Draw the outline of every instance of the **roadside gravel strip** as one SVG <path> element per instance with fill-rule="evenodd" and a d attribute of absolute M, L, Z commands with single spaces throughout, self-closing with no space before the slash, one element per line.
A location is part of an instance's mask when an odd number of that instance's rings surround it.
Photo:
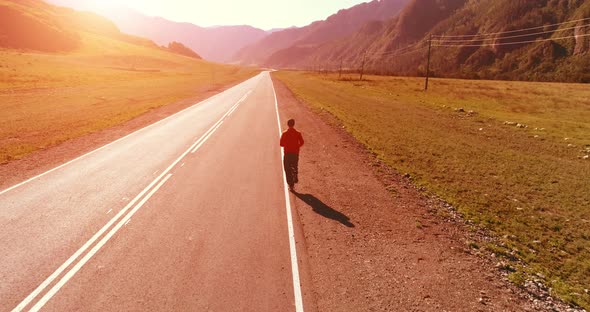
<path fill-rule="evenodd" d="M 300 182 L 297 186 L 297 194 L 293 194 L 294 207 L 303 229 L 309 262 L 315 309 L 319 311 L 537 311 L 534 306 L 519 294 L 518 289 L 502 280 L 497 271 L 485 261 L 465 252 L 465 234 L 458 224 L 449 223 L 429 212 L 428 201 L 424 198 L 400 176 L 389 177 L 394 183 L 385 188 L 372 155 L 341 128 L 336 120 L 326 113 L 315 114 L 304 104 L 298 101 L 282 82 L 274 78 L 282 124 L 289 118 L 294 118 L 306 141 L 300 156 Z"/>

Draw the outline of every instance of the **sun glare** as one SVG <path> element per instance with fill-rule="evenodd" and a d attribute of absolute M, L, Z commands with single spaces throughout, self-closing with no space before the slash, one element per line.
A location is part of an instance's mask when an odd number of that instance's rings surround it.
<path fill-rule="evenodd" d="M 103 13 L 115 12 L 127 7 L 132 7 L 135 1 L 127 1 L 123 2 L 115 0 L 93 0 L 91 1 L 86 1 L 86 5 L 89 10 L 95 11 Z"/>

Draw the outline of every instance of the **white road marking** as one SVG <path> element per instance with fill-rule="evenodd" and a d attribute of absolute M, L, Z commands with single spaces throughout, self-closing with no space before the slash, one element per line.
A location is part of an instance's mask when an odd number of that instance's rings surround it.
<path fill-rule="evenodd" d="M 185 163 L 183 162 L 180 167 L 184 167 Z"/>
<path fill-rule="evenodd" d="M 227 111 L 219 120 L 219 121 L 215 124 L 198 140 L 194 143 L 182 154 L 165 170 L 145 188 L 104 226 L 89 240 L 81 247 L 57 269 L 20 303 L 11 311 L 13 312 L 21 311 L 29 304 L 51 283 L 82 254 L 93 244 L 132 206 L 147 192 L 155 185 L 181 160 L 197 145 L 206 137 L 209 132 L 227 116 Z M 34 178 L 36 178 L 48 173 L 59 168 L 57 167 Z M 20 185 L 16 185 L 2 192 L 5 192 Z M 73 161 L 73 160 L 61 166 L 62 167 Z M 20 184 L 21 185 L 27 182 L 28 180 Z M 101 149 L 107 146 L 105 144 Z"/>
<path fill-rule="evenodd" d="M 251 89 L 250 91 L 245 94 L 234 106 L 229 112 L 228 117 L 236 110 L 240 103 L 242 103 L 249 95 L 252 91 Z"/>
<path fill-rule="evenodd" d="M 236 105 L 233 109 L 231 109 L 228 115 L 229 117 L 233 112 L 234 111 L 235 111 L 237 107 Z"/>
<path fill-rule="evenodd" d="M 199 143 L 191 152 L 191 153 L 195 153 L 210 137 L 223 123 L 223 121 L 222 121 L 218 123 L 213 130 L 209 132 L 205 138 L 199 142 Z"/>
<path fill-rule="evenodd" d="M 168 174 L 164 179 L 160 181 L 156 187 L 151 190 L 147 196 L 142 199 L 121 221 L 104 237 L 70 270 L 34 305 L 30 311 L 39 311 L 59 290 L 62 287 L 79 271 L 97 251 L 105 245 L 108 241 L 123 225 L 128 223 L 130 219 L 152 196 L 173 174 Z"/>
<path fill-rule="evenodd" d="M 105 214 L 107 214 L 111 213 L 113 209 L 111 209 Z"/>
<path fill-rule="evenodd" d="M 245 100 L 252 91 L 253 90 L 250 90 L 228 110 L 216 124 L 206 133 L 204 138 L 201 138 L 198 142 L 197 140 L 198 143 L 191 152 L 191 153 L 195 153 L 223 123 L 226 118 Z"/>
<path fill-rule="evenodd" d="M 295 239 L 290 199 L 287 182 L 286 182 L 284 170 L 281 169 L 283 180 L 286 212 L 287 214 L 288 229 L 290 249 L 294 293 L 296 312 L 303 312 L 303 304 L 300 281 L 297 257 Z M 273 83 L 269 73 L 268 73 L 274 96 L 276 113 L 278 125 L 279 137 L 280 137 L 282 133 L 279 115 L 277 98 Z M 285 153 L 281 147 L 281 164 Z"/>
<path fill-rule="evenodd" d="M 87 153 L 54 168 L 19 183 L 0 191 L 0 195 L 41 177 L 68 165 L 69 164 L 88 156 L 94 153 L 118 142 L 154 126 L 164 121 L 180 114 L 187 110 L 194 108 L 194 107 L 215 99 L 225 93 L 229 91 L 234 88 L 230 88 L 209 98 L 188 107 L 176 113 L 140 129 L 137 130 L 127 135 L 109 143 Z M 256 77 L 248 79 L 247 81 Z"/>
<path fill-rule="evenodd" d="M 155 175 L 156 175 L 159 170 L 157 170 L 152 174 Z"/>
<path fill-rule="evenodd" d="M 154 185 L 160 180 L 161 176 L 153 181 L 118 213 L 89 240 L 81 247 L 57 269 L 30 294 L 17 306 L 11 312 L 21 311 L 52 282 L 83 253 L 107 231 L 117 219 L 118 219 Z"/>
<path fill-rule="evenodd" d="M 126 221 L 124 225 L 127 226 L 128 224 L 131 220 L 130 218 L 128 221 L 127 219 L 127 223 Z"/>

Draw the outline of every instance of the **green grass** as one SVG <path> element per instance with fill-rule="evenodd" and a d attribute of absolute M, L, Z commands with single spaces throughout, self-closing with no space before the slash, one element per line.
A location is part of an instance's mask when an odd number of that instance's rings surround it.
<path fill-rule="evenodd" d="M 0 164 L 21 158 L 39 149 L 46 148 L 77 137 L 123 123 L 152 109 L 202 94 L 245 79 L 257 73 L 256 69 L 210 63 L 174 54 L 157 49 L 136 45 L 94 34 L 83 33 L 81 49 L 68 53 L 57 54 L 22 52 L 11 50 L 0 50 Z"/>
<path fill-rule="evenodd" d="M 590 86 L 581 84 L 535 83 L 433 79 L 428 93 L 423 92 L 423 79 L 369 76 L 367 81 L 341 80 L 337 77 L 298 72 L 277 72 L 276 77 L 283 81 L 298 97 L 315 109 L 328 111 L 340 120 L 347 130 L 387 164 L 401 173 L 410 173 L 418 184 L 441 196 L 456 207 L 466 217 L 488 228 L 499 237 L 503 237 L 508 254 L 516 256 L 527 264 L 525 271 L 531 274 L 541 273 L 547 277 L 546 283 L 566 301 L 590 308 L 590 295 L 583 290 L 590 287 L 590 161 L 581 158 L 589 153 L 586 149 L 590 147 Z M 525 124 L 527 128 L 504 125 L 505 120 Z M 455 108 L 462 108 L 467 112 L 458 112 Z"/>

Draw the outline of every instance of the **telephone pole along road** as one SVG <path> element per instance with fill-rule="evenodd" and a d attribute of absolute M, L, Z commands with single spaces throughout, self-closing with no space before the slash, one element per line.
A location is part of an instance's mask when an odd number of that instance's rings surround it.
<path fill-rule="evenodd" d="M 286 196 L 278 138 L 276 101 L 269 73 L 265 72 L 228 90 L 33 179 L 0 192 L 0 311 L 110 311 L 114 310 L 223 311 L 303 311 L 294 237 Z"/>

